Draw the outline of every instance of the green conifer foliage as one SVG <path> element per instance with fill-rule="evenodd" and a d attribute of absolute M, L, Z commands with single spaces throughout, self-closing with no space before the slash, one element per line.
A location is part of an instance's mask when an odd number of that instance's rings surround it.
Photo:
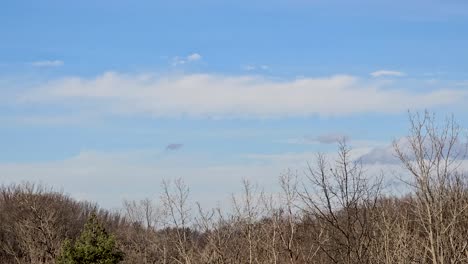
<path fill-rule="evenodd" d="M 56 263 L 59 264 L 115 264 L 123 260 L 123 253 L 117 248 L 114 236 L 108 234 L 104 228 L 99 222 L 95 214 L 93 214 L 88 220 L 79 238 L 73 243 L 69 240 L 65 241 L 63 245 L 61 254 L 58 257 Z"/>

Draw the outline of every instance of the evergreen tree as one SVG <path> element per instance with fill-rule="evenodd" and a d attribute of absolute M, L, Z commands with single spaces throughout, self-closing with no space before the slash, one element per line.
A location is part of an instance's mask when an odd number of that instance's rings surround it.
<path fill-rule="evenodd" d="M 63 245 L 61 254 L 57 258 L 57 264 L 115 264 L 123 260 L 123 253 L 117 248 L 114 236 L 108 234 L 104 228 L 99 222 L 96 215 L 92 214 L 88 220 L 79 238 L 73 243 L 69 240 L 65 241 Z"/>

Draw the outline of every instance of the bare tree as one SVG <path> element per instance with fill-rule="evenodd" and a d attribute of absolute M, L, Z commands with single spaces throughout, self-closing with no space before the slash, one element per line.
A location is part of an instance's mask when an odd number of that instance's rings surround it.
<path fill-rule="evenodd" d="M 301 263 L 311 263 L 318 251 L 319 247 L 314 243 L 305 243 L 301 244 L 298 239 L 298 231 L 301 220 L 299 207 L 298 203 L 300 198 L 298 187 L 299 182 L 297 174 L 290 170 L 288 172 L 280 176 L 280 185 L 282 192 L 280 215 L 281 222 L 279 235 L 281 243 L 286 253 L 287 259 L 290 264 Z"/>
<path fill-rule="evenodd" d="M 132 260 L 132 263 L 158 263 L 164 252 L 164 247 L 157 233 L 162 219 L 162 209 L 154 202 L 147 198 L 138 202 L 132 201 L 124 201 L 124 215 L 130 226 L 120 228 L 120 237 L 126 242 L 124 246 L 127 253 L 127 258 Z"/>
<path fill-rule="evenodd" d="M 170 246 L 175 248 L 179 256 L 171 258 L 178 263 L 192 264 L 193 260 L 193 251 L 191 245 L 192 241 L 190 239 L 191 209 L 189 205 L 189 188 L 180 178 L 175 180 L 171 189 L 171 183 L 163 180 L 163 194 L 161 198 L 162 200 L 165 212 L 167 218 L 165 223 L 166 227 L 166 235 L 171 236 L 173 232 L 176 236 L 171 240 Z"/>
<path fill-rule="evenodd" d="M 373 214 L 380 191 L 381 183 L 380 179 L 373 181 L 365 176 L 361 163 L 352 160 L 349 148 L 344 140 L 339 142 L 338 158 L 331 166 L 324 155 L 318 154 L 315 166 L 310 166 L 307 174 L 308 184 L 304 186 L 301 198 L 305 205 L 304 210 L 314 224 L 318 226 L 320 231 L 317 236 L 317 242 L 322 252 L 334 263 L 370 263 L 369 252 L 373 238 Z"/>
<path fill-rule="evenodd" d="M 467 144 L 460 139 L 461 129 L 451 116 L 440 124 L 436 121 L 435 116 L 426 112 L 422 115 L 418 114 L 410 114 L 410 135 L 403 140 L 395 141 L 393 145 L 397 156 L 410 174 L 411 178 L 408 183 L 414 190 L 414 200 L 412 204 L 412 208 L 415 219 L 420 227 L 420 231 L 424 238 L 420 241 L 424 247 L 423 260 L 434 264 L 451 263 L 466 263 L 468 259 L 468 223 L 467 179 L 460 167 L 465 159 L 467 152 Z"/>
<path fill-rule="evenodd" d="M 197 203 L 199 213 L 197 219 L 196 219 L 198 227 L 204 235 L 205 245 L 200 251 L 200 259 L 201 263 L 212 264 L 232 263 L 232 258 L 230 257 L 235 250 L 232 246 L 235 239 L 235 230 L 233 227 L 234 223 L 230 217 L 225 215 L 220 207 L 207 211 L 203 210 L 200 204 Z"/>
<path fill-rule="evenodd" d="M 243 182 L 243 187 L 244 191 L 241 197 L 237 198 L 233 195 L 233 207 L 235 215 L 237 222 L 240 226 L 240 230 L 245 240 L 247 247 L 247 254 L 245 254 L 247 257 L 247 263 L 252 264 L 258 262 L 257 256 L 257 252 L 259 241 L 259 239 L 256 228 L 256 223 L 261 215 L 261 198 L 264 194 L 261 192 L 257 192 L 257 188 L 251 184 L 248 180 L 244 179 Z"/>
<path fill-rule="evenodd" d="M 413 202 L 411 197 L 402 197 L 398 198 L 392 197 L 380 197 L 378 204 L 378 208 L 376 208 L 375 230 L 376 236 L 372 248 L 372 263 L 395 264 L 416 263 L 420 263 L 419 259 L 422 253 L 419 233 L 414 231 L 419 228 L 413 220 L 411 209 L 409 205 Z"/>
<path fill-rule="evenodd" d="M 61 244 L 65 238 L 76 235 L 80 227 L 84 221 L 83 212 L 78 204 L 65 195 L 39 185 L 29 184 L 22 184 L 7 187 L 3 187 L 0 193 L 0 223 L 0 237 L 6 238 L 0 241 L 0 250 L 2 250 L 14 259 L 16 263 L 53 263 L 61 247 Z"/>

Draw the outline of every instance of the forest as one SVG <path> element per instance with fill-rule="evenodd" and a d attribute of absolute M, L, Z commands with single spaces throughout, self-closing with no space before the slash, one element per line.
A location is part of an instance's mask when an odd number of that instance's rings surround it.
<path fill-rule="evenodd" d="M 91 202 L 77 201 L 65 193 L 34 183 L 22 183 L 5 185 L 0 188 L 0 263 L 32 263 L 36 264 L 57 263 L 87 263 L 236 264 L 240 264 L 371 263 L 391 264 L 396 263 L 468 263 L 468 178 L 464 170 L 467 151 L 463 128 L 451 117 L 440 120 L 430 113 L 409 114 L 409 130 L 404 140 L 395 140 L 393 144 L 394 153 L 405 173 L 397 176 L 383 170 L 379 175 L 370 175 L 362 163 L 352 158 L 352 150 L 344 139 L 337 143 L 337 158 L 331 158 L 323 154 L 317 154 L 316 159 L 309 162 L 305 173 L 298 173 L 292 170 L 278 177 L 281 193 L 267 193 L 249 180 L 242 181 L 243 194 L 232 196 L 231 203 L 217 208 L 204 208 L 191 200 L 189 188 L 182 179 L 163 182 L 159 200 L 124 201 L 120 211 L 106 210 Z M 389 177 L 397 177 L 407 191 L 402 194 L 389 193 L 385 179 Z"/>

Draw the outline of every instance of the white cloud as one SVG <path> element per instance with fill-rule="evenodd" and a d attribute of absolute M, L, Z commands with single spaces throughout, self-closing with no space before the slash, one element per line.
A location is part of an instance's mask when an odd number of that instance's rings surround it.
<path fill-rule="evenodd" d="M 42 61 L 37 61 L 29 63 L 31 66 L 38 67 L 59 67 L 64 65 L 64 62 L 60 60 L 44 60 Z"/>
<path fill-rule="evenodd" d="M 406 74 L 402 72 L 398 71 L 384 70 L 381 70 L 377 71 L 370 73 L 371 76 L 376 77 L 382 77 L 386 76 L 397 77 L 401 77 L 406 76 Z"/>
<path fill-rule="evenodd" d="M 243 70 L 248 71 L 252 71 L 257 69 L 257 67 L 253 65 L 244 65 L 242 68 Z"/>
<path fill-rule="evenodd" d="M 185 58 L 183 58 L 176 56 L 178 57 L 174 57 L 172 60 L 172 65 L 175 66 L 182 65 L 186 63 L 186 62 Z"/>
<path fill-rule="evenodd" d="M 360 159 L 363 163 L 368 164 L 397 164 L 401 163 L 401 162 L 396 153 L 393 144 L 387 144 L 385 145 L 378 145 L 371 148 L 369 152 L 361 156 Z M 460 160 L 460 159 L 468 161 L 464 154 L 467 150 L 468 144 L 466 141 L 460 141 L 455 143 L 452 147 L 450 158 Z M 396 141 L 401 150 L 405 153 L 409 159 L 414 160 L 415 156 L 408 138 L 402 137 Z M 430 140 L 426 140 L 423 145 L 425 149 L 432 149 L 432 144 Z M 424 153 L 431 151 L 428 150 Z"/>
<path fill-rule="evenodd" d="M 44 103 L 62 105 L 81 111 L 91 111 L 104 114 L 144 114 L 159 117 L 178 117 L 182 116 L 195 117 L 233 118 L 264 118 L 294 116 L 329 115 L 344 115 L 362 113 L 391 113 L 405 111 L 409 109 L 422 109 L 437 106 L 451 105 L 464 102 L 468 94 L 468 91 L 447 89 L 414 92 L 402 89 L 385 87 L 377 81 L 371 82 L 351 76 L 339 75 L 321 78 L 302 78 L 284 81 L 272 80 L 257 76 L 231 76 L 207 74 L 195 74 L 157 77 L 148 74 L 130 75 L 109 72 L 95 78 L 88 79 L 73 77 L 51 81 L 18 96 L 18 101 L 28 103 Z"/>
<path fill-rule="evenodd" d="M 177 56 L 172 59 L 172 65 L 175 66 L 182 65 L 193 62 L 198 61 L 202 59 L 202 56 L 196 52 L 185 57 L 181 57 Z"/>
<path fill-rule="evenodd" d="M 197 53 L 194 53 L 188 56 L 187 57 L 187 61 L 197 61 L 203 58 L 202 57 L 201 55 Z"/>
<path fill-rule="evenodd" d="M 397 158 L 396 154 L 391 146 L 386 146 L 388 147 L 379 147 L 373 148 L 370 152 L 365 154 L 360 158 L 363 163 L 368 164 L 399 164 L 400 160 Z"/>
<path fill-rule="evenodd" d="M 244 65 L 242 68 L 243 70 L 248 71 L 252 71 L 261 70 L 265 71 L 270 69 L 271 68 L 267 65 L 257 65 L 247 64 L 249 65 Z"/>
<path fill-rule="evenodd" d="M 343 134 L 335 133 L 329 133 L 331 134 L 326 134 L 320 135 L 314 138 L 316 141 L 322 144 L 333 144 L 339 141 L 339 140 L 348 139 L 349 137 Z"/>
<path fill-rule="evenodd" d="M 350 138 L 346 135 L 341 133 L 335 133 L 331 133 L 323 134 L 315 136 L 313 136 L 309 135 L 297 138 L 290 138 L 285 140 L 279 141 L 279 142 L 291 144 L 306 145 L 311 144 L 311 145 L 320 144 L 335 144 L 344 139 L 348 141 L 348 143 Z"/>

